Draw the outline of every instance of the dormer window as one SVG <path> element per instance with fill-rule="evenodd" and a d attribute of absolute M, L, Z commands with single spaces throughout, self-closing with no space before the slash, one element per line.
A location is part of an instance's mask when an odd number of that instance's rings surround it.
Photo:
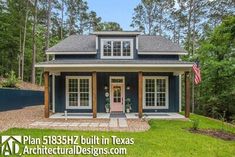
<path fill-rule="evenodd" d="M 101 39 L 101 58 L 104 59 L 132 59 L 133 57 L 133 39 Z"/>

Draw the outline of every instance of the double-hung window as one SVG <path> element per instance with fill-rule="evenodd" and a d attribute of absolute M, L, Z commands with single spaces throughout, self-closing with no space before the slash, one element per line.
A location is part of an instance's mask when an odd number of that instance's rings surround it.
<path fill-rule="evenodd" d="M 101 39 L 101 58 L 104 59 L 132 59 L 133 57 L 133 39 Z"/>
<path fill-rule="evenodd" d="M 143 91 L 143 108 L 146 109 L 167 109 L 168 107 L 168 77 L 166 76 L 146 76 L 145 78 L 144 76 Z"/>
<path fill-rule="evenodd" d="M 66 108 L 69 109 L 91 109 L 91 77 L 89 76 L 67 76 L 66 79 Z"/>

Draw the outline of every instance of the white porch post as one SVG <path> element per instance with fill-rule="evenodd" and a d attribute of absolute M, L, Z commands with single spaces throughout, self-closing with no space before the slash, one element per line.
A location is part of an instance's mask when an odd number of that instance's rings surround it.
<path fill-rule="evenodd" d="M 55 112 L 55 75 L 53 72 L 52 77 L 52 110 L 54 114 Z"/>
<path fill-rule="evenodd" d="M 180 73 L 179 78 L 179 112 L 183 111 L 182 110 L 182 86 L 181 88 L 182 84 L 181 82 L 182 80 L 181 79 L 182 77 Z"/>

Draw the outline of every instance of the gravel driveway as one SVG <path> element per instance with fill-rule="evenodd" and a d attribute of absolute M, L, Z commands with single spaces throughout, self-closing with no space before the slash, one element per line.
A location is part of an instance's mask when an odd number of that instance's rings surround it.
<path fill-rule="evenodd" d="M 77 120 L 71 119 L 67 120 L 61 119 L 52 119 L 44 118 L 44 108 L 43 104 L 38 106 L 33 106 L 15 110 L 0 112 L 0 132 L 7 130 L 11 128 L 38 128 L 43 129 L 41 128 L 56 129 L 77 130 L 87 130 L 108 131 L 129 131 L 134 132 L 145 131 L 149 129 L 150 127 L 148 123 L 139 119 L 127 119 L 128 127 L 113 127 L 115 128 L 107 127 L 92 127 L 82 126 L 85 123 L 109 123 L 110 119 L 75 119 Z M 70 123 L 65 126 L 56 127 L 50 126 L 33 125 L 31 124 L 39 123 L 43 123 L 44 125 L 45 121 L 47 123 L 60 123 L 64 124 Z M 74 127 L 68 126 L 69 125 L 74 125 L 71 123 L 81 123 L 81 126 L 78 127 Z"/>
<path fill-rule="evenodd" d="M 36 106 L 26 107 L 22 109 L 12 110 L 8 111 L 0 112 L 0 132 L 7 130 L 7 129 L 16 127 L 19 128 L 28 128 L 30 123 L 43 119 L 43 105 L 38 105 L 40 106 Z"/>

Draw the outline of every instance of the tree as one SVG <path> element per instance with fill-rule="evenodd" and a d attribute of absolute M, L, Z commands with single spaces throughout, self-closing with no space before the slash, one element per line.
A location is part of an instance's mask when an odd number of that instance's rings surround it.
<path fill-rule="evenodd" d="M 235 58 L 234 60 L 235 37 L 235 16 L 232 16 L 225 19 L 222 24 L 217 27 L 201 40 L 200 47 L 197 51 L 197 56 L 201 62 L 202 76 L 203 80 L 198 90 L 200 96 L 196 97 L 199 107 L 203 109 L 205 115 L 214 117 L 214 113 L 215 109 L 218 114 L 222 114 L 226 110 L 226 118 L 229 120 L 235 119 L 235 69 L 234 64 Z M 202 94 L 206 92 L 208 94 Z"/>
<path fill-rule="evenodd" d="M 156 17 L 156 4 L 154 0 L 141 0 L 141 3 L 136 6 L 138 7 L 134 8 L 134 15 L 132 19 L 132 22 L 131 27 L 136 28 L 137 28 L 138 31 L 142 31 L 147 34 L 152 35 L 150 34 L 154 34 L 154 21 Z"/>
<path fill-rule="evenodd" d="M 96 12 L 92 11 L 89 13 L 89 17 L 88 30 L 89 34 L 91 32 L 98 31 L 100 23 L 101 23 L 101 17 L 97 17 L 97 16 Z"/>
<path fill-rule="evenodd" d="M 97 31 L 121 31 L 122 29 L 120 25 L 118 23 L 114 22 L 102 22 L 104 23 L 100 23 L 98 27 Z"/>
<path fill-rule="evenodd" d="M 46 33 L 46 37 L 45 52 L 49 47 L 50 40 L 49 42 L 50 38 L 49 40 L 50 36 L 50 32 L 51 20 L 51 9 L 52 11 L 51 6 L 52 1 L 50 0 L 48 0 L 48 4 L 47 15 L 47 24 L 46 25 L 47 29 Z M 47 57 L 47 62 L 49 60 L 49 56 L 47 54 L 46 59 Z"/>
<path fill-rule="evenodd" d="M 33 38 L 33 48 L 32 63 L 32 68 L 31 81 L 34 85 L 35 83 L 35 71 L 36 55 L 36 41 L 35 41 L 36 39 L 36 35 L 35 30 L 36 32 L 37 18 L 37 0 L 35 0 L 34 5 L 33 20 L 33 30 L 32 34 Z"/>

